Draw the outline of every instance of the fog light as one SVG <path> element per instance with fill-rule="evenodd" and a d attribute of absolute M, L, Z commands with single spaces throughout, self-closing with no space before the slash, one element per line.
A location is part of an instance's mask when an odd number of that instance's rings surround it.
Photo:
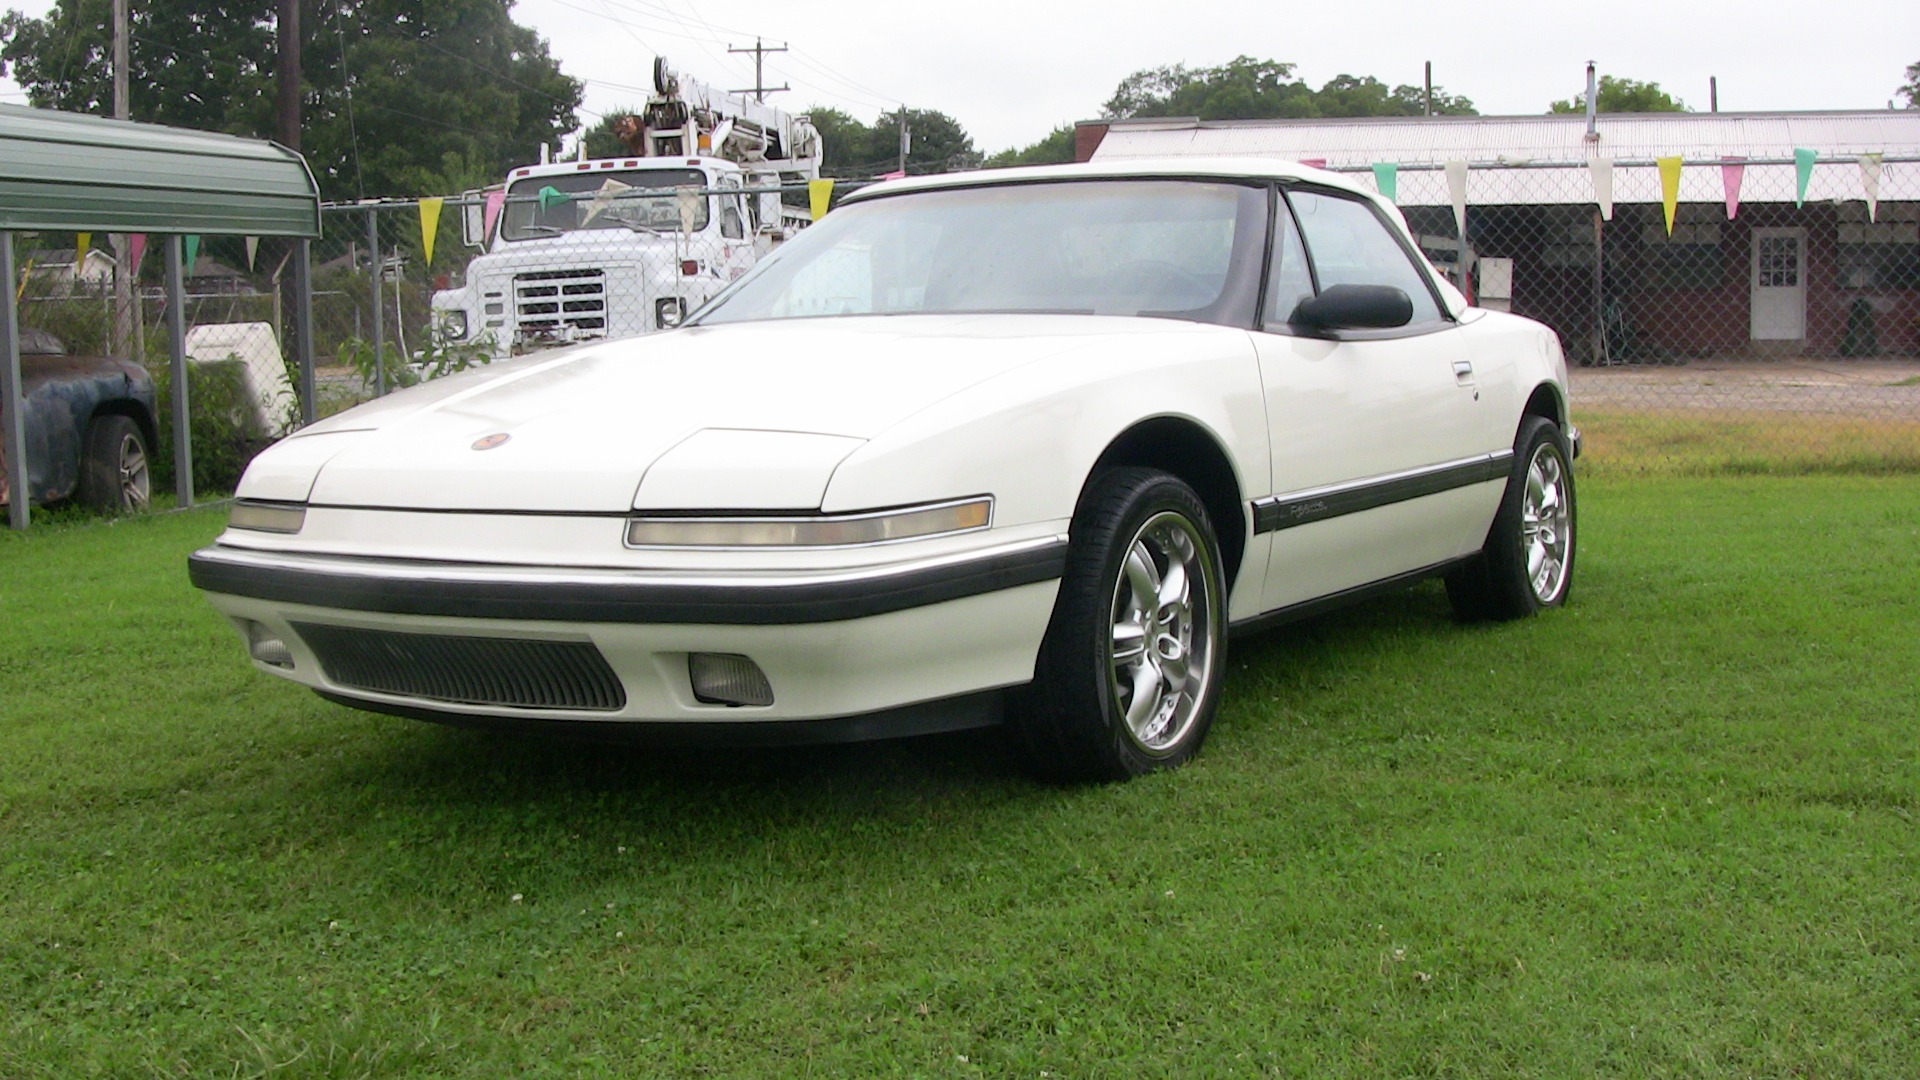
<path fill-rule="evenodd" d="M 765 674 L 749 657 L 733 654 L 690 653 L 688 657 L 689 674 L 695 698 L 702 703 L 735 706 L 765 706 L 774 703 L 773 693 Z"/>
<path fill-rule="evenodd" d="M 283 641 L 262 624 L 252 621 L 246 621 L 246 632 L 250 654 L 254 660 L 279 668 L 292 669 L 295 665 L 293 656 Z"/>

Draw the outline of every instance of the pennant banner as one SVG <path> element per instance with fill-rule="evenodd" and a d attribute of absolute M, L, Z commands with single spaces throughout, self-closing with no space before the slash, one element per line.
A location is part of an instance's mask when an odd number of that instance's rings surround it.
<path fill-rule="evenodd" d="M 829 179 L 810 180 L 808 184 L 810 207 L 814 221 L 820 220 L 829 210 L 835 181 Z"/>
<path fill-rule="evenodd" d="M 504 206 L 507 196 L 505 190 L 488 192 L 485 199 L 483 214 L 483 239 L 491 239 L 500 214 Z"/>
<path fill-rule="evenodd" d="M 890 180 L 901 179 L 909 175 L 903 170 L 897 170 L 880 175 L 878 179 L 883 181 Z"/>
<path fill-rule="evenodd" d="M 1299 163 L 1305 166 L 1320 169 L 1326 169 L 1328 162 L 1326 158 L 1301 158 Z"/>
<path fill-rule="evenodd" d="M 1814 150 L 1796 148 L 1794 154 L 1797 179 L 1795 202 L 1796 208 L 1804 205 L 1817 155 Z"/>
<path fill-rule="evenodd" d="M 130 263 L 130 270 L 133 277 L 137 280 L 139 269 L 147 244 L 147 235 L 143 233 L 135 233 L 129 235 Z"/>
<path fill-rule="evenodd" d="M 76 234 L 76 257 L 75 261 L 76 273 L 84 266 L 85 257 L 92 248 L 92 234 L 88 232 L 81 232 Z"/>
<path fill-rule="evenodd" d="M 440 197 L 424 197 L 419 200 L 419 212 L 425 262 L 430 265 L 433 259 L 435 244 L 440 216 L 443 208 L 444 199 Z"/>
<path fill-rule="evenodd" d="M 538 205 L 543 212 L 568 201 L 568 196 L 561 192 L 555 187 L 548 185 L 541 188 L 538 193 Z"/>
<path fill-rule="evenodd" d="M 1680 156 L 1656 158 L 1660 181 L 1662 205 L 1667 235 L 1673 234 L 1683 162 Z"/>
<path fill-rule="evenodd" d="M 1466 198 L 1468 171 L 1468 163 L 1462 160 L 1446 161 L 1444 167 L 1459 237 L 1464 238 L 1466 234 Z"/>
<path fill-rule="evenodd" d="M 247 236 L 244 240 L 248 268 L 249 272 L 254 271 L 259 243 L 259 237 Z"/>
<path fill-rule="evenodd" d="M 1397 163 L 1374 163 L 1372 167 L 1377 189 L 1382 196 L 1390 201 L 1397 201 Z"/>
<path fill-rule="evenodd" d="M 1737 217 L 1744 172 L 1744 164 L 1745 158 L 1737 156 L 1723 156 L 1721 170 L 1722 174 L 1727 218 L 1731 221 Z"/>
<path fill-rule="evenodd" d="M 193 276 L 201 244 L 201 238 L 197 235 L 189 234 L 184 237 L 184 251 L 185 273 L 187 277 Z"/>
<path fill-rule="evenodd" d="M 1590 172 L 1595 193 L 1595 200 L 1603 220 L 1611 220 L 1614 210 L 1613 187 L 1613 161 L 1609 158 L 1595 158 L 1589 161 Z"/>
<path fill-rule="evenodd" d="M 1883 163 L 1883 154 L 1862 154 L 1858 160 L 1861 173 L 1863 190 L 1870 221 L 1877 221 L 1877 206 Z"/>

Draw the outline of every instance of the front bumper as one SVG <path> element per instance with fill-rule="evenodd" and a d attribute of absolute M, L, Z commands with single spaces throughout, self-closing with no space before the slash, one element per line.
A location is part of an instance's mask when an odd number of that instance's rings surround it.
<path fill-rule="evenodd" d="M 1067 547 L 1058 535 L 888 565 L 818 571 L 694 572 L 564 569 L 374 559 L 258 551 L 216 544 L 189 557 L 190 578 L 246 637 L 270 637 L 285 644 L 287 665 L 255 665 L 358 707 L 457 722 L 546 722 L 600 727 L 640 724 L 765 728 L 886 713 L 1027 682 L 1052 609 Z M 687 672 L 690 652 L 748 656 L 765 674 L 775 699 L 768 706 L 729 706 L 700 702 Z M 502 674 L 456 670 L 462 666 L 516 664 L 528 649 L 565 652 L 555 671 L 602 662 L 619 689 L 590 707 L 553 703 L 538 690 L 555 676 L 551 669 Z M 369 680 L 342 658 L 338 642 L 355 638 L 355 660 L 388 653 L 398 665 L 448 664 L 444 678 Z M 533 687 L 521 701 L 471 689 L 477 683 Z M 877 716 L 843 737 L 870 737 L 889 731 Z M 796 729 L 783 742 L 817 738 Z M 895 734 L 925 729 L 904 721 Z"/>

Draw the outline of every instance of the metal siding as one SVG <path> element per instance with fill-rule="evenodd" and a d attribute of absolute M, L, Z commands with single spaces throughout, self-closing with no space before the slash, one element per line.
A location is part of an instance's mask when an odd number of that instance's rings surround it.
<path fill-rule="evenodd" d="M 1599 143 L 1585 141 L 1586 117 L 1365 118 L 1338 121 L 1114 122 L 1094 155 L 1094 161 L 1207 155 L 1324 159 L 1334 171 L 1357 171 L 1360 184 L 1370 187 L 1373 162 L 1399 163 L 1398 203 L 1403 206 L 1449 206 L 1445 177 L 1438 167 L 1449 159 L 1470 161 L 1469 205 L 1578 205 L 1592 202 L 1592 184 L 1585 161 L 1602 156 L 1627 161 L 1679 155 L 1690 161 L 1682 176 L 1680 201 L 1718 203 L 1725 198 L 1720 170 L 1707 160 L 1734 152 L 1746 158 L 1791 158 L 1796 147 L 1816 149 L 1824 159 L 1880 152 L 1891 157 L 1920 157 L 1920 111 L 1866 113 L 1625 115 L 1601 114 Z M 1855 161 L 1821 161 L 1811 176 L 1806 200 L 1860 199 L 1860 173 Z M 1616 165 L 1613 175 L 1616 203 L 1659 202 L 1658 170 L 1649 165 Z M 1884 164 L 1879 197 L 1884 201 L 1920 200 L 1920 163 L 1891 161 Z M 1746 165 L 1744 189 L 1750 202 L 1759 194 L 1794 190 L 1795 174 L 1792 164 Z M 1558 168 L 1528 167 L 1531 162 L 1578 163 Z"/>
<path fill-rule="evenodd" d="M 315 236 L 320 232 L 318 191 L 302 157 L 274 144 L 229 136 L 0 104 L 0 229 Z"/>

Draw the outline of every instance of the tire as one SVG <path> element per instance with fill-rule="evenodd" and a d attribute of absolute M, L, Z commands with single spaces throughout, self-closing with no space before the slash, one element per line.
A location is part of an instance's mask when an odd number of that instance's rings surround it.
<path fill-rule="evenodd" d="M 1482 551 L 1470 563 L 1447 576 L 1446 585 L 1455 613 L 1463 619 L 1513 620 L 1564 604 L 1570 592 L 1575 562 L 1577 525 L 1574 479 L 1567 442 L 1558 425 L 1543 417 L 1526 416 L 1516 438 L 1513 470 Z"/>
<path fill-rule="evenodd" d="M 133 419 L 122 415 L 111 414 L 94 417 L 86 431 L 77 496 L 84 505 L 102 513 L 130 513 L 148 508 L 151 497 L 150 455 L 145 436 Z"/>
<path fill-rule="evenodd" d="M 1128 467 L 1099 474 L 1083 494 L 1070 529 L 1071 545 L 1055 609 L 1037 660 L 1035 683 L 1017 704 L 1011 721 L 1036 773 L 1055 782 L 1120 780 L 1182 764 L 1198 750 L 1215 716 L 1225 665 L 1225 590 L 1218 540 L 1201 500 L 1185 482 L 1158 470 Z"/>

